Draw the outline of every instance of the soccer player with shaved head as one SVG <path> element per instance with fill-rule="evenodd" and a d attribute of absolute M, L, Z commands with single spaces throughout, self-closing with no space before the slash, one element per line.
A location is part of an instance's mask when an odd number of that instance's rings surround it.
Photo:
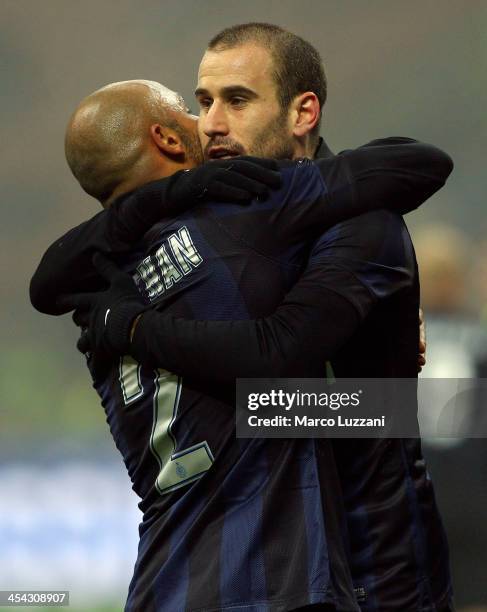
<path fill-rule="evenodd" d="M 196 130 L 196 119 L 190 115 L 182 97 L 159 83 L 145 80 L 133 80 L 110 84 L 94 92 L 83 100 L 73 114 L 66 129 L 65 144 L 66 159 L 73 174 L 87 193 L 100 201 L 105 208 L 120 194 L 131 191 L 141 184 L 160 178 L 161 152 L 169 176 L 181 168 L 184 159 L 184 167 L 192 167 L 202 162 L 201 148 Z M 153 146 L 145 146 L 149 137 Z"/>

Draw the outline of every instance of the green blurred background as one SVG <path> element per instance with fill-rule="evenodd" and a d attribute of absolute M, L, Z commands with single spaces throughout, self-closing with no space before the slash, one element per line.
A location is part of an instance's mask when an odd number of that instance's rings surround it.
<path fill-rule="evenodd" d="M 116 495 L 105 501 L 105 525 L 112 525 L 111 508 L 127 502 L 134 508 L 117 525 L 129 525 L 130 537 L 121 534 L 115 553 L 108 542 L 99 562 L 118 568 L 109 589 L 90 589 L 90 577 L 99 571 L 95 560 L 85 560 L 89 546 L 78 541 L 77 571 L 83 571 L 84 583 L 73 582 L 72 606 L 78 597 L 83 610 L 96 609 L 97 600 L 108 600 L 120 609 L 135 557 L 137 504 L 115 451 L 82 358 L 75 350 L 76 331 L 68 316 L 57 320 L 34 312 L 28 300 L 28 282 L 44 249 L 59 235 L 99 210 L 98 203 L 82 192 L 65 165 L 62 136 L 69 116 L 81 98 L 109 82 L 138 78 L 157 80 L 182 93 L 191 108 L 199 60 L 210 37 L 225 26 L 245 21 L 268 21 L 286 27 L 316 45 L 325 63 L 329 84 L 322 133 L 335 151 L 386 135 L 406 135 L 437 144 L 453 157 L 456 167 L 447 187 L 407 221 L 421 245 L 419 261 L 427 264 L 432 247 L 431 237 L 447 230 L 447 237 L 434 253 L 458 243 L 463 258 L 459 276 L 463 289 L 453 313 L 482 327 L 487 295 L 485 181 L 487 118 L 487 4 L 486 0 L 448 1 L 252 0 L 243 1 L 199 0 L 96 0 L 2 0 L 0 11 L 1 116 L 2 254 L 1 398 L 0 451 L 3 477 L 20 485 L 15 495 L 2 490 L 0 512 L 3 523 L 0 558 L 0 589 L 45 586 L 50 574 L 28 576 L 32 565 L 31 536 L 23 537 L 20 555 L 16 532 L 5 525 L 24 512 L 24 527 L 44 525 L 33 511 L 52 474 L 70 464 L 83 475 L 84 465 L 97 475 L 102 467 L 110 466 L 105 479 L 120 482 Z M 92 494 L 91 476 L 82 475 L 76 488 L 71 472 L 59 478 L 59 489 L 52 488 L 42 521 L 50 520 L 53 504 L 61 514 L 66 505 L 65 481 L 84 499 Z M 457 570 L 460 604 L 487 604 L 482 594 L 469 597 L 471 588 Z M 50 567 L 50 547 L 45 543 L 32 544 L 37 560 Z M 486 516 L 485 496 L 472 501 L 480 516 Z M 450 497 L 438 491 L 448 513 L 457 516 Z M 71 588 L 69 573 L 51 588 Z M 477 562 L 487 585 L 486 556 Z M 39 490 L 29 482 L 34 469 Z M 462 532 L 462 526 L 448 524 L 449 530 Z M 79 510 L 80 500 L 74 496 L 70 503 Z M 97 522 L 97 497 L 91 520 Z M 61 546 L 56 563 L 65 558 Z M 436 308 L 433 295 L 432 318 Z"/>

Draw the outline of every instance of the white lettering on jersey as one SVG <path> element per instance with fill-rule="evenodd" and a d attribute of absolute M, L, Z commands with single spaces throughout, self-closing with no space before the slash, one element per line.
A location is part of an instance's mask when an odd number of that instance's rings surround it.
<path fill-rule="evenodd" d="M 161 295 L 202 263 L 203 259 L 198 252 L 193 242 L 187 227 L 183 226 L 177 233 L 171 234 L 165 242 L 159 247 L 155 253 L 145 258 L 137 267 L 137 271 L 146 288 L 150 301 L 154 300 Z M 173 254 L 171 258 L 169 251 Z"/>
<path fill-rule="evenodd" d="M 154 299 L 163 293 L 165 289 L 159 272 L 155 265 L 153 256 L 147 256 L 137 267 L 137 271 L 139 274 L 141 279 L 144 283 L 150 300 Z"/>
<path fill-rule="evenodd" d="M 190 273 L 192 269 L 200 265 L 203 260 L 197 251 L 193 243 L 187 227 L 185 226 L 179 230 L 178 235 L 174 234 L 169 237 L 169 243 L 173 253 L 183 272 L 186 275 Z"/>
<path fill-rule="evenodd" d="M 161 270 L 164 283 L 166 289 L 170 288 L 173 284 L 181 279 L 181 273 L 176 266 L 168 254 L 164 245 L 162 245 L 156 253 L 156 258 Z"/>

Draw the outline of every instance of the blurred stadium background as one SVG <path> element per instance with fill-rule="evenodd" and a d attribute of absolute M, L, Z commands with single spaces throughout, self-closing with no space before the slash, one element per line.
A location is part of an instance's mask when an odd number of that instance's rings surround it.
<path fill-rule="evenodd" d="M 406 135 L 437 144 L 451 154 L 457 166 L 447 188 L 407 220 L 418 245 L 429 334 L 427 376 L 487 376 L 485 331 L 487 327 L 487 219 L 485 197 L 487 114 L 487 4 L 485 0 L 443 1 L 277 0 L 237 2 L 233 0 L 83 0 L 3 0 L 0 7 L 1 125 L 2 242 L 3 246 L 1 353 L 0 506 L 0 589 L 70 589 L 73 610 L 116 610 L 122 607 L 136 554 L 138 514 L 137 501 L 109 434 L 81 356 L 74 349 L 76 332 L 68 316 L 59 320 L 35 313 L 28 300 L 28 282 L 43 250 L 60 234 L 98 211 L 98 204 L 80 191 L 64 162 L 63 133 L 69 115 L 82 97 L 108 82 L 137 78 L 158 80 L 181 92 L 192 108 L 198 63 L 209 37 L 227 25 L 248 21 L 268 21 L 287 27 L 313 43 L 322 54 L 330 83 L 322 133 L 335 151 L 358 145 L 378 136 Z M 430 441 L 425 446 L 450 537 L 457 603 L 462 610 L 485 610 L 487 605 L 487 449 L 485 440 Z"/>

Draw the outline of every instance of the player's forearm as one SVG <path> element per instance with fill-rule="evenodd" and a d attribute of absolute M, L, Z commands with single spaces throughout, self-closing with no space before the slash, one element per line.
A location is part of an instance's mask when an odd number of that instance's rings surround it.
<path fill-rule="evenodd" d="M 109 229 L 110 237 L 118 243 L 129 245 L 141 239 L 148 230 L 160 220 L 183 212 L 185 208 L 180 201 L 171 201 L 171 189 L 180 176 L 180 171 L 170 177 L 160 179 L 146 184 L 115 202 L 110 209 Z"/>
<path fill-rule="evenodd" d="M 396 137 L 389 139 L 373 141 L 358 150 L 369 156 L 368 167 L 362 167 L 362 161 L 351 158 L 349 163 L 353 171 L 355 163 L 358 167 L 358 197 L 371 190 L 376 192 L 377 201 L 385 203 L 396 212 L 405 213 L 419 206 L 444 185 L 453 168 L 453 162 L 447 154 L 435 146 L 405 138 Z M 384 194 L 388 191 L 388 197 Z"/>
<path fill-rule="evenodd" d="M 237 161 L 225 160 L 204 165 L 189 171 L 182 170 L 169 177 L 150 182 L 130 193 L 122 196 L 112 204 L 110 208 L 70 231 L 52 245 L 45 254 L 31 282 L 30 291 L 31 301 L 35 308 L 48 314 L 64 314 L 64 310 L 57 305 L 58 298 L 63 295 L 96 290 L 101 286 L 91 262 L 94 252 L 110 254 L 130 251 L 135 243 L 141 240 L 145 233 L 161 219 L 178 214 L 200 202 L 215 198 L 225 201 L 232 200 L 246 202 L 255 195 L 267 193 L 270 188 L 277 188 L 281 181 L 275 161 L 252 158 L 242 158 Z"/>
<path fill-rule="evenodd" d="M 357 311 L 347 300 L 330 290 L 306 284 L 290 294 L 285 302 L 270 317 L 246 321 L 195 321 L 174 318 L 154 311 L 144 313 L 139 320 L 133 337 L 131 353 L 140 362 L 153 367 L 162 367 L 176 373 L 208 384 L 231 383 L 238 377 L 294 377 L 323 375 L 325 363 L 356 330 L 360 321 Z"/>
<path fill-rule="evenodd" d="M 161 219 L 177 215 L 203 201 L 248 202 L 253 197 L 266 196 L 270 189 L 276 189 L 282 184 L 276 161 L 251 157 L 242 157 L 234 160 L 222 160 L 205 163 L 193 169 L 180 170 L 171 176 L 147 183 L 114 205 L 117 225 L 115 230 L 118 239 L 128 243 L 138 240 L 148 229 Z"/>
<path fill-rule="evenodd" d="M 62 314 L 66 311 L 57 304 L 58 298 L 63 295 L 96 290 L 102 286 L 97 273 L 92 264 L 92 257 L 95 252 L 110 254 L 127 252 L 133 249 L 133 245 L 166 213 L 170 214 L 173 210 L 167 195 L 170 179 L 163 179 L 149 184 L 134 192 L 115 201 L 110 209 L 102 211 L 87 221 L 69 231 L 51 245 L 43 256 L 30 284 L 30 299 L 34 307 L 42 313 L 57 315 Z"/>
<path fill-rule="evenodd" d="M 349 181 L 347 185 L 336 185 L 336 189 L 329 193 L 327 207 L 328 225 L 380 208 L 385 208 L 403 214 L 415 209 L 443 186 L 453 167 L 452 159 L 445 153 L 436 147 L 407 138 L 395 137 L 371 142 L 357 149 L 343 152 L 336 157 L 336 165 L 345 164 Z M 331 183 L 336 171 L 329 160 L 317 161 L 326 183 Z"/>
<path fill-rule="evenodd" d="M 41 312 L 56 315 L 66 312 L 56 304 L 59 296 L 77 291 L 95 290 L 100 287 L 100 280 L 92 265 L 91 260 L 94 252 L 99 251 L 108 253 L 112 252 L 112 245 L 107 234 L 107 211 L 102 211 L 91 219 L 72 229 L 52 244 L 44 254 L 30 282 L 30 297 L 32 305 Z"/>

